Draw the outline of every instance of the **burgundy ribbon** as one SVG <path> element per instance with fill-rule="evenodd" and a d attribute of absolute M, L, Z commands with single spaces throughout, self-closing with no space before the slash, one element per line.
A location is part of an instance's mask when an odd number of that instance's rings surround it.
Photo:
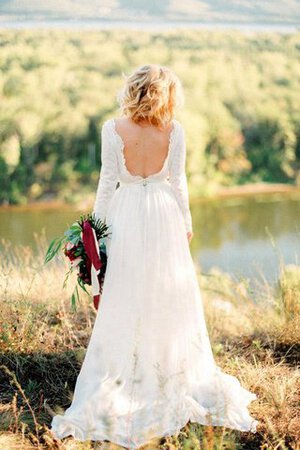
<path fill-rule="evenodd" d="M 83 233 L 82 240 L 83 238 L 83 243 L 87 256 L 90 261 L 87 261 L 87 266 L 92 272 L 92 267 L 93 265 L 97 273 L 102 266 L 102 262 L 99 255 L 99 251 L 97 251 L 96 242 L 97 242 L 94 233 L 94 231 L 90 223 L 86 220 L 83 224 Z M 97 310 L 99 305 L 100 297 L 100 292 L 93 296 L 93 300 L 95 309 Z M 91 276 L 92 279 L 92 273 Z"/>

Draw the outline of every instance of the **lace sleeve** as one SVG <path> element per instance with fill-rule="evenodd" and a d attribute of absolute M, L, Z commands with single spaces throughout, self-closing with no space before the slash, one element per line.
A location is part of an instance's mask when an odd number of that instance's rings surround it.
<path fill-rule="evenodd" d="M 177 201 L 181 210 L 183 214 L 186 230 L 187 232 L 192 230 L 192 218 L 189 205 L 189 197 L 187 181 L 185 169 L 186 157 L 186 152 L 185 135 L 184 130 L 181 124 L 177 122 L 178 131 L 176 134 L 174 145 L 174 152 L 173 157 L 171 161 L 169 175 L 169 180 Z"/>
<path fill-rule="evenodd" d="M 108 126 L 109 122 L 108 121 L 103 124 L 101 132 L 101 168 L 97 190 L 93 210 L 93 214 L 99 219 L 104 220 L 106 216 L 108 206 L 111 199 L 116 188 L 116 185 L 118 181 L 118 171 L 117 156 L 114 147 L 112 143 L 110 131 Z"/>

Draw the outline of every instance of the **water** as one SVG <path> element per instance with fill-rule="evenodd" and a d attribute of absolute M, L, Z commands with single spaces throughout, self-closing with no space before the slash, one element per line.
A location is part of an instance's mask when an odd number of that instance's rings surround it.
<path fill-rule="evenodd" d="M 247 198 L 243 197 L 213 202 L 194 207 L 194 215 L 196 220 L 199 243 L 194 249 L 203 269 L 207 270 L 214 266 L 222 269 L 237 278 L 264 279 L 271 283 L 278 279 L 280 258 L 286 264 L 299 264 L 300 252 L 300 196 L 288 194 L 256 195 Z"/>
<path fill-rule="evenodd" d="M 286 193 L 282 194 L 255 195 L 217 200 L 200 200 L 191 204 L 193 220 L 194 236 L 191 246 L 191 251 L 194 259 L 198 261 L 202 272 L 207 273 L 213 266 L 229 273 L 237 279 L 245 277 L 250 280 L 265 279 L 271 283 L 277 280 L 279 272 L 279 264 L 280 258 L 287 264 L 299 264 L 300 250 L 300 193 Z M 39 233 L 44 229 L 48 240 L 61 235 L 65 229 L 75 221 L 84 211 L 77 212 L 73 207 L 49 209 L 34 207 L 28 208 L 0 209 L 0 236 L 10 240 L 15 244 L 28 245 L 34 247 L 35 243 L 33 232 Z"/>
<path fill-rule="evenodd" d="M 157 31 L 178 29 L 192 29 L 215 30 L 225 30 L 234 29 L 240 31 L 252 33 L 253 32 L 268 32 L 293 33 L 299 30 L 299 24 L 271 23 L 265 23 L 215 22 L 182 22 L 158 21 L 154 22 L 150 21 L 134 21 L 89 19 L 55 19 L 51 20 L 47 19 L 36 20 L 26 19 L 6 20 L 0 16 L 0 29 L 29 29 L 46 28 L 80 30 L 94 30 L 117 29 L 127 29 L 138 30 Z"/>

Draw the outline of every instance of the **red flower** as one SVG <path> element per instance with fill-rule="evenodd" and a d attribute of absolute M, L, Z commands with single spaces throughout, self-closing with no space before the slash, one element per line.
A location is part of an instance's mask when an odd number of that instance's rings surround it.
<path fill-rule="evenodd" d="M 71 261 L 75 260 L 78 257 L 75 254 L 77 250 L 77 246 L 73 245 L 71 248 L 69 244 L 71 244 L 68 242 L 65 247 L 64 249 L 64 253 L 70 260 Z"/>

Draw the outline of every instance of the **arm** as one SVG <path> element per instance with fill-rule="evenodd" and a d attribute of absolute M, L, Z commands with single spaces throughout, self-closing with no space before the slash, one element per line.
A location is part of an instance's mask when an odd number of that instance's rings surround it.
<path fill-rule="evenodd" d="M 111 142 L 108 124 L 107 122 L 103 124 L 101 132 L 101 170 L 94 205 L 93 212 L 98 220 L 99 219 L 104 220 L 106 216 L 108 206 L 115 190 L 118 179 L 118 171 L 117 156 L 114 148 Z"/>
<path fill-rule="evenodd" d="M 176 137 L 175 144 L 174 152 L 170 167 L 170 176 L 169 180 L 177 201 L 181 210 L 183 214 L 186 230 L 188 232 L 192 231 L 192 219 L 190 210 L 189 205 L 189 197 L 187 181 L 185 170 L 186 156 L 186 152 L 185 135 L 184 130 L 180 122 L 178 125 L 179 129 Z"/>

